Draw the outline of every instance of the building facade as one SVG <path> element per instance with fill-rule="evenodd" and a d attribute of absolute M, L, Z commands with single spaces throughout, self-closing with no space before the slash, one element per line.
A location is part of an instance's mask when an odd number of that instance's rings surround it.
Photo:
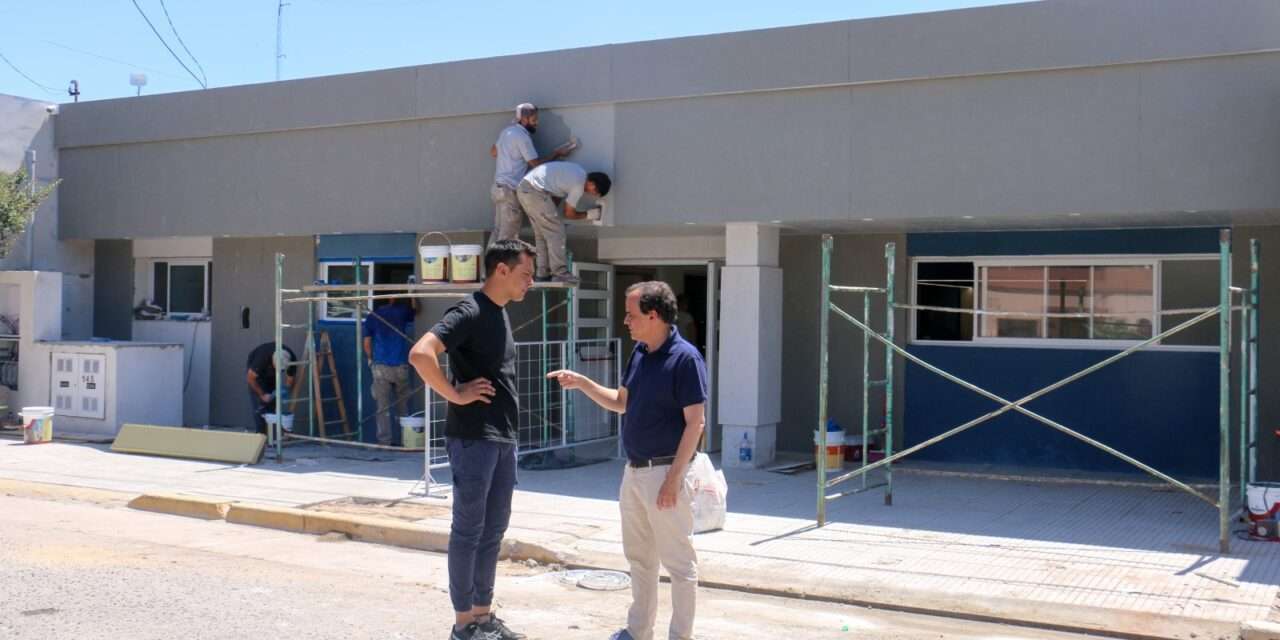
<path fill-rule="evenodd" d="M 190 320 L 134 320 L 133 307 L 164 292 L 170 314 L 204 318 L 190 339 L 204 383 L 205 410 L 189 410 L 188 421 L 233 424 L 244 420 L 244 357 L 271 334 L 273 254 L 285 252 L 287 285 L 330 278 L 366 258 L 374 278 L 412 268 L 419 234 L 435 230 L 477 236 L 491 225 L 489 146 L 519 101 L 544 107 L 536 142 L 544 149 L 574 135 L 584 144 L 573 160 L 614 177 L 602 225 L 574 226 L 571 242 L 576 260 L 614 266 L 616 288 L 645 277 L 667 277 L 699 308 L 700 341 L 715 347 L 716 427 L 726 442 L 748 432 L 761 449 L 808 450 L 816 420 L 819 235 L 837 234 L 835 280 L 852 285 L 884 282 L 884 244 L 897 246 L 897 289 L 916 303 L 994 310 L 1090 313 L 1088 319 L 1017 321 L 922 312 L 898 314 L 899 336 L 911 351 L 1005 396 L 1055 380 L 1157 331 L 1181 309 L 1215 299 L 1218 229 L 1232 229 L 1236 273 L 1247 268 L 1247 240 L 1280 243 L 1280 118 L 1280 6 L 1265 0 L 1088 0 L 1043 2 L 586 48 L 192 92 L 64 105 L 54 127 L 61 176 L 59 238 L 93 245 L 96 336 L 157 340 L 191 332 Z M 1217 467 L 1215 336 L 1199 332 L 1162 346 L 1045 399 L 1038 409 L 1174 474 L 1209 477 Z M 1013 415 L 920 454 L 948 461 L 1120 470 L 1079 443 Z M 993 408 L 983 400 L 907 366 L 896 370 L 899 442 L 915 443 Z M 841 327 L 832 338 L 833 388 L 855 388 L 861 373 L 861 336 Z M 859 423 L 860 395 L 834 393 L 833 416 L 848 427 Z M 1262 436 L 1263 474 L 1276 474 L 1277 438 Z M 1263 333 L 1262 376 L 1280 364 L 1280 348 Z M 1261 425 L 1280 419 L 1280 402 L 1263 394 Z M 1263 295 L 1263 319 L 1276 307 Z"/>

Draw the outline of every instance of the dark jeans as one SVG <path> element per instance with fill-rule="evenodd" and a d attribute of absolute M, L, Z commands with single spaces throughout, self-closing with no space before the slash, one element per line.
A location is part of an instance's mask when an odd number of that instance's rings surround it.
<path fill-rule="evenodd" d="M 514 444 L 450 438 L 446 443 L 452 473 L 453 495 L 451 534 L 448 547 L 448 560 L 450 595 L 455 612 L 468 612 L 475 606 L 490 606 L 493 599 L 496 568 L 502 540 L 510 519 L 513 490 L 516 483 L 516 448 Z"/>
<path fill-rule="evenodd" d="M 252 415 L 252 419 L 256 433 L 267 434 L 267 424 L 263 417 L 264 414 L 274 413 L 276 409 L 275 396 L 273 396 L 271 401 L 267 403 L 262 402 L 260 396 L 250 389 L 248 392 Z"/>
<path fill-rule="evenodd" d="M 267 432 L 265 421 L 262 416 L 265 405 L 261 400 L 259 395 L 250 389 L 248 392 L 251 407 L 253 424 L 257 433 L 266 434 Z"/>

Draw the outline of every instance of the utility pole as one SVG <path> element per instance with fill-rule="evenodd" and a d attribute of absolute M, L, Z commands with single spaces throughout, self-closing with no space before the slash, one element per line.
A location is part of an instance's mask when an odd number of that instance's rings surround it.
<path fill-rule="evenodd" d="M 32 210 L 30 219 L 27 226 L 26 235 L 27 269 L 33 271 L 35 270 L 35 242 L 36 228 L 35 224 L 37 210 Z M 36 167 L 37 169 L 37 151 L 31 148 L 28 152 L 28 176 L 31 198 L 34 200 L 37 194 Z"/>
<path fill-rule="evenodd" d="M 283 8 L 289 4 L 282 0 L 278 0 L 277 17 L 276 51 L 275 56 L 275 81 L 281 80 L 281 61 L 285 56 L 283 52 L 282 28 L 283 12 Z"/>

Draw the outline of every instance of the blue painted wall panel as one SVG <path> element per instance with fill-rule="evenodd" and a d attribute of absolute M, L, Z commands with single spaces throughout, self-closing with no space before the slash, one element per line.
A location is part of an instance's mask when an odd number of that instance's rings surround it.
<path fill-rule="evenodd" d="M 1029 404 L 1028 408 L 1175 476 L 1209 478 L 1217 476 L 1217 353 L 1202 352 L 1139 352 Z M 921 451 L 916 457 L 926 460 L 1142 473 L 1133 466 L 1027 417 L 1007 413 Z M 1024 396 L 1114 354 L 1109 350 L 1085 350 L 960 347 L 912 345 L 908 351 L 947 371 L 1010 400 Z M 910 363 L 905 374 L 906 393 L 904 427 L 906 446 L 914 445 L 998 407 L 995 403 Z"/>
<path fill-rule="evenodd" d="M 333 260 L 351 260 L 356 257 L 367 259 L 385 259 L 390 258 L 411 260 L 416 251 L 416 235 L 411 234 L 369 234 L 325 235 L 319 236 L 316 251 L 316 257 L 318 261 Z"/>
<path fill-rule="evenodd" d="M 354 428 L 357 422 L 356 385 L 355 365 L 358 361 L 363 370 L 362 375 L 363 410 L 364 416 L 372 416 L 376 411 L 377 405 L 371 394 L 372 375 L 363 358 L 357 360 L 354 322 L 320 322 L 318 328 L 329 333 L 334 353 L 335 365 L 340 373 L 342 391 L 350 424 Z M 376 443 L 376 421 L 371 417 L 360 428 L 360 441 Z M 422 393 L 420 389 L 410 400 L 408 410 L 410 414 L 420 411 L 422 407 Z M 393 444 L 401 444 L 400 428 L 397 420 L 392 419 L 392 432 Z M 414 372 L 410 377 L 409 385 L 412 389 L 420 387 L 420 380 Z M 329 403 L 330 419 L 336 419 L 336 408 Z M 336 429 L 340 425 L 332 425 Z"/>
<path fill-rule="evenodd" d="M 1047 231 L 979 232 L 908 234 L 908 256 L 1003 256 L 1079 254 L 1083 255 L 1193 253 L 1218 253 L 1219 230 L 1215 228 L 1175 228 L 1171 229 L 1071 230 Z"/>

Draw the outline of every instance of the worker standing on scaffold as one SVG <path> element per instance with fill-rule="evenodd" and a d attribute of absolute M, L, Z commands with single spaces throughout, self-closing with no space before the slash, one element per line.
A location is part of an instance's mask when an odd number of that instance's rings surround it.
<path fill-rule="evenodd" d="M 558 147 L 549 156 L 539 157 L 532 138 L 537 129 L 539 116 L 537 107 L 530 103 L 522 103 L 516 107 L 514 120 L 500 132 L 496 142 L 491 146 L 490 153 L 495 160 L 495 175 L 490 195 L 495 208 L 495 225 L 491 242 L 518 239 L 525 215 L 515 193 L 520 181 L 528 171 L 542 164 L 567 157 L 576 146 L 572 140 Z M 537 249 L 541 267 L 545 268 L 546 248 L 540 245 Z"/>

